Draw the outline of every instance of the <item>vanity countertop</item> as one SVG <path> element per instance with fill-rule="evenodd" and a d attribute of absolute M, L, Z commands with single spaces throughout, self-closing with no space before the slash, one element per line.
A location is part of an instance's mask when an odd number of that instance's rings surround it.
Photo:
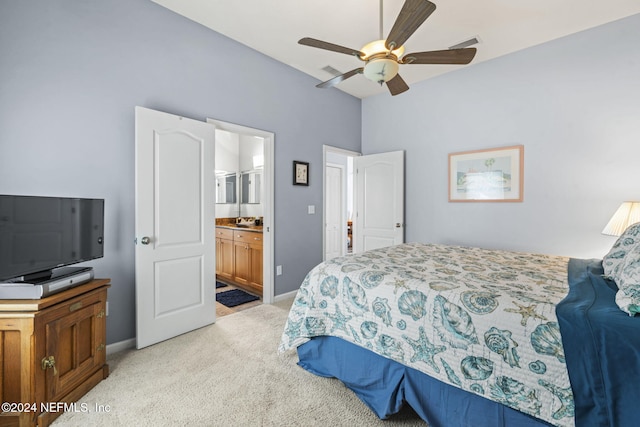
<path fill-rule="evenodd" d="M 263 231 L 263 227 L 262 225 L 256 226 L 256 225 L 234 224 L 226 224 L 224 225 L 216 225 L 216 228 L 223 228 L 235 230 L 241 230 L 245 231 L 258 232 L 262 233 Z"/>

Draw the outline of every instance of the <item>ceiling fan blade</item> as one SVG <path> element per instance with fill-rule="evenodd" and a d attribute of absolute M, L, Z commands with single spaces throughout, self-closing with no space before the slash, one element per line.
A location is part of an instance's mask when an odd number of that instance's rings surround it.
<path fill-rule="evenodd" d="M 405 81 L 401 77 L 398 73 L 394 78 L 386 82 L 388 88 L 392 96 L 394 96 L 406 91 L 410 88 Z"/>
<path fill-rule="evenodd" d="M 361 67 L 350 71 L 341 75 L 335 77 L 329 80 L 316 85 L 317 88 L 327 88 L 332 87 L 341 82 L 357 74 L 361 74 L 363 72 L 364 68 Z"/>
<path fill-rule="evenodd" d="M 364 54 L 358 50 L 353 49 L 341 46 L 327 42 L 311 38 L 306 37 L 299 40 L 298 43 L 302 45 L 318 48 L 331 51 L 355 56 L 360 57 L 364 56 Z"/>
<path fill-rule="evenodd" d="M 406 54 L 402 59 L 402 64 L 457 64 L 461 65 L 470 63 L 476 54 L 476 48 L 466 48 L 462 49 L 452 49 L 436 51 L 420 52 Z"/>
<path fill-rule="evenodd" d="M 385 44 L 387 49 L 394 49 L 403 45 L 407 40 L 418 28 L 436 9 L 436 5 L 426 0 L 406 0 L 386 40 Z"/>

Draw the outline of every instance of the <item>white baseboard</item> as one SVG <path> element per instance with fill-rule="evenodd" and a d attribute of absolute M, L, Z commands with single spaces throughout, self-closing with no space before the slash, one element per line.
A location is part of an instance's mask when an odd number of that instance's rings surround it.
<path fill-rule="evenodd" d="M 298 291 L 296 290 L 284 294 L 278 295 L 274 297 L 274 302 L 278 302 L 295 297 Z"/>
<path fill-rule="evenodd" d="M 107 345 L 106 348 L 106 354 L 107 356 L 111 354 L 117 353 L 117 352 L 133 348 L 135 348 L 136 342 L 135 337 L 130 339 L 126 340 Z"/>

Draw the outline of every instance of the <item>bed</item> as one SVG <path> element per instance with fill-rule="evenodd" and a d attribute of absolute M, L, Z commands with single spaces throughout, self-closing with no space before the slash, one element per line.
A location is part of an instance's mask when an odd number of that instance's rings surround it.
<path fill-rule="evenodd" d="M 299 365 L 317 375 L 338 378 L 383 420 L 408 403 L 431 427 L 468 426 L 622 426 L 636 424 L 635 407 L 640 401 L 640 320 L 621 310 L 615 299 L 620 290 L 615 281 L 604 276 L 603 260 L 582 260 L 563 257 L 434 244 L 408 243 L 332 259 L 310 270 L 298 292 L 288 316 L 279 351 L 298 351 Z M 618 267 L 626 252 L 614 261 Z"/>

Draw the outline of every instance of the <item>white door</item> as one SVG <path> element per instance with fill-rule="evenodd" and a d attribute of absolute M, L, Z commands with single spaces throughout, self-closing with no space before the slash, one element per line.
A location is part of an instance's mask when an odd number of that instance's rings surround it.
<path fill-rule="evenodd" d="M 136 216 L 135 221 L 136 243 L 136 347 L 142 348 L 215 322 L 215 226 L 214 125 L 136 106 L 136 135 L 135 139 L 136 159 Z"/>
<path fill-rule="evenodd" d="M 404 151 L 398 151 L 357 157 L 354 158 L 354 168 L 356 176 L 355 195 L 356 214 L 354 220 L 354 253 L 404 243 Z"/>
<path fill-rule="evenodd" d="M 343 186 L 342 182 L 343 174 L 343 169 L 339 167 L 327 165 L 325 169 L 325 185 L 326 197 L 325 214 L 326 222 L 325 227 L 326 247 L 325 260 L 328 260 L 340 256 L 344 254 L 343 248 L 347 245 L 342 236 L 342 231 L 345 225 L 343 219 Z"/>

